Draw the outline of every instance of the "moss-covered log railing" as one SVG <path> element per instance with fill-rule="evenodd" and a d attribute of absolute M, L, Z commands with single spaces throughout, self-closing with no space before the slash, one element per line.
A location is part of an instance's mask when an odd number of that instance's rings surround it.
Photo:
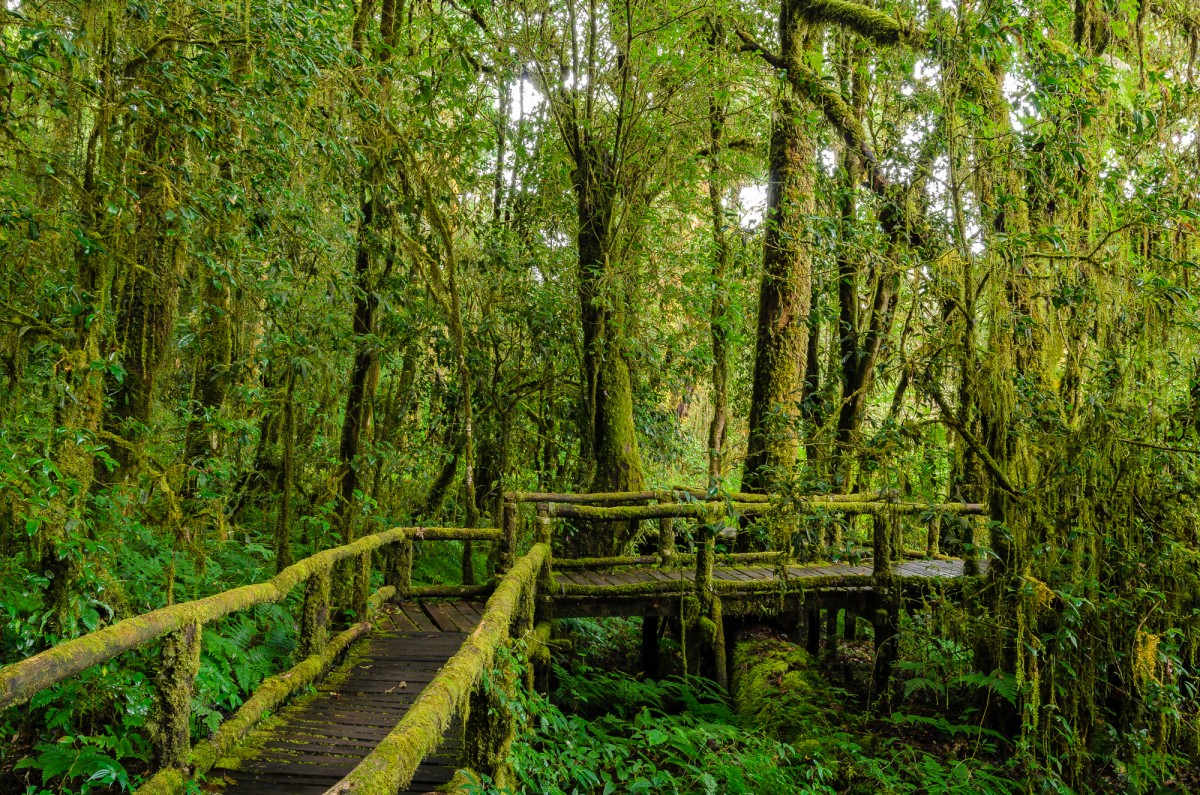
<path fill-rule="evenodd" d="M 481 622 L 456 653 L 423 690 L 397 726 L 339 783 L 329 790 L 326 795 L 394 793 L 408 786 L 421 762 L 441 746 L 446 732 L 458 715 L 466 713 L 465 767 L 490 775 L 499 787 L 504 785 L 505 764 L 514 726 L 501 692 L 512 682 L 486 680 L 498 650 L 516 636 L 535 640 L 540 634 L 534 631 L 535 597 L 551 552 L 548 543 L 537 543 L 505 575 L 486 604 Z M 511 668 L 503 669 L 499 678 L 504 681 L 516 674 Z"/>
<path fill-rule="evenodd" d="M 802 594 L 807 590 L 872 590 L 879 608 L 872 617 L 884 645 L 881 660 L 890 653 L 896 610 L 906 584 L 892 574 L 893 562 L 904 555 L 900 516 L 919 516 L 927 521 L 926 557 L 935 557 L 941 518 L 948 516 L 970 517 L 987 514 L 986 505 L 966 503 L 931 504 L 900 500 L 888 495 L 763 495 L 713 492 L 683 487 L 670 490 L 591 494 L 505 493 L 501 520 L 506 537 L 516 538 L 521 503 L 534 503 L 539 537 L 549 542 L 554 519 L 580 519 L 590 523 L 590 533 L 602 522 L 658 520 L 656 554 L 632 554 L 600 558 L 548 559 L 545 590 L 562 597 L 591 598 L 631 598 L 678 597 L 690 672 L 706 667 L 724 685 L 728 670 L 724 659 L 723 600 L 760 598 L 766 603 L 788 594 Z M 783 514 L 810 516 L 829 514 L 871 517 L 871 573 L 810 577 L 790 582 L 786 571 L 793 551 L 790 537 L 776 550 L 719 554 L 715 545 L 719 534 L 736 533 L 743 519 Z M 599 570 L 658 566 L 670 579 L 612 584 L 559 583 L 553 579 L 553 570 Z M 760 584 L 719 580 L 713 574 L 718 561 L 735 566 L 751 563 L 773 563 L 780 577 Z M 696 522 L 692 554 L 679 554 L 674 523 L 681 518 Z M 968 526 L 966 574 L 978 574 L 972 532 Z M 643 626 L 643 648 L 656 648 L 656 618 Z M 541 600 L 548 617 L 554 606 L 549 594 Z M 694 567 L 694 576 L 686 577 L 684 567 Z M 890 662 L 884 658 L 885 672 L 890 670 Z"/>
<path fill-rule="evenodd" d="M 145 793 L 179 792 L 187 778 L 185 770 L 195 774 L 204 772 L 243 738 L 256 723 L 299 689 L 320 677 L 347 647 L 370 631 L 369 614 L 389 600 L 435 596 L 475 596 L 492 591 L 491 586 L 412 586 L 413 541 L 490 541 L 498 543 L 498 574 L 507 571 L 505 561 L 512 561 L 512 537 L 497 529 L 403 527 L 381 531 L 342 546 L 319 552 L 284 569 L 272 579 L 131 617 L 0 669 L 0 710 L 16 705 L 88 668 L 162 639 L 161 663 L 155 679 L 156 707 L 149 724 L 157 772 L 139 791 Z M 301 661 L 290 670 L 265 681 L 234 716 L 221 725 L 213 737 L 192 749 L 188 721 L 204 626 L 226 616 L 264 604 L 280 602 L 302 583 L 305 587 L 296 657 Z M 355 560 L 360 571 L 370 572 L 376 551 L 380 549 L 384 586 L 370 597 L 364 592 L 352 594 L 349 607 L 358 622 L 330 639 L 332 575 L 336 565 Z"/>

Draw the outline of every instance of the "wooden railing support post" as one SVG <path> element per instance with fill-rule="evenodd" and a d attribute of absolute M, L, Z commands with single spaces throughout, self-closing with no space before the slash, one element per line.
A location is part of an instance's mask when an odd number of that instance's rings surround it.
<path fill-rule="evenodd" d="M 367 612 L 367 604 L 370 592 L 371 554 L 367 553 L 352 561 L 354 573 L 354 582 L 351 607 L 356 621 L 366 620 Z"/>
<path fill-rule="evenodd" d="M 517 503 L 506 499 L 502 504 L 502 532 L 497 559 L 497 574 L 501 576 L 509 571 L 514 563 L 516 546 L 519 517 Z"/>
<path fill-rule="evenodd" d="M 412 584 L 413 542 L 407 538 L 392 545 L 388 557 L 388 567 L 385 573 L 385 585 L 393 587 L 395 591 L 393 600 L 397 602 L 403 601 L 408 597 Z"/>
<path fill-rule="evenodd" d="M 659 520 L 660 529 L 658 554 L 662 565 L 670 565 L 673 561 L 677 554 L 677 551 L 673 517 L 664 517 Z"/>
<path fill-rule="evenodd" d="M 328 635 L 328 627 L 330 615 L 331 581 L 329 568 L 323 568 L 311 576 L 306 583 L 297 650 L 297 657 L 302 660 L 324 650 Z"/>
<path fill-rule="evenodd" d="M 819 609 L 808 609 L 805 614 L 805 621 L 806 629 L 805 633 L 806 647 L 806 651 L 810 656 L 815 657 L 819 654 L 820 649 L 821 629 L 821 617 Z"/>
<path fill-rule="evenodd" d="M 182 768 L 188 764 L 191 752 L 190 715 L 195 679 L 199 669 L 202 628 L 200 623 L 190 623 L 163 638 L 160 667 L 155 679 L 156 686 L 155 711 L 149 727 L 155 760 L 159 768 Z"/>
<path fill-rule="evenodd" d="M 552 566 L 552 521 L 548 504 L 539 502 L 536 506 L 535 527 L 535 543 L 545 545 L 548 551 L 537 575 L 534 588 L 534 605 L 533 620 L 535 628 L 542 627 L 543 641 L 548 644 L 553 635 L 553 607 L 549 597 L 555 589 Z M 532 677 L 539 692 L 548 692 L 550 683 L 550 654 L 547 648 L 540 651 L 530 663 Z"/>
<path fill-rule="evenodd" d="M 891 581 L 892 543 L 891 517 L 886 514 L 877 514 L 872 517 L 873 564 L 873 575 L 877 585 L 889 585 Z"/>
<path fill-rule="evenodd" d="M 468 769 L 488 775 L 498 788 L 506 784 L 509 751 L 516 729 L 515 718 L 507 703 L 506 693 L 510 697 L 515 689 L 517 675 L 513 666 L 506 665 L 501 668 L 485 671 L 476 684 L 469 697 L 464 732 L 465 765 Z"/>
<path fill-rule="evenodd" d="M 552 592 L 554 585 L 552 570 L 552 519 L 550 515 L 548 504 L 540 503 L 536 505 L 536 514 L 535 543 L 540 544 L 545 544 L 550 552 L 547 553 L 538 575 L 537 582 L 537 592 L 542 595 L 547 595 Z M 534 618 L 539 623 L 549 618 L 540 614 Z"/>
<path fill-rule="evenodd" d="M 928 525 L 926 549 L 925 553 L 927 558 L 933 558 L 939 554 L 940 540 L 941 516 L 940 514 L 935 513 L 930 520 Z"/>
<path fill-rule="evenodd" d="M 892 559 L 891 555 L 896 532 L 897 516 L 891 511 L 883 511 L 873 516 L 874 573 L 874 593 L 875 603 L 872 615 L 875 645 L 874 688 L 875 698 L 885 705 L 890 703 L 891 678 L 898 655 L 898 630 L 899 620 L 897 595 L 893 586 Z"/>
<path fill-rule="evenodd" d="M 975 531 L 976 518 L 972 516 L 963 516 L 964 531 L 963 546 L 964 574 L 968 576 L 974 576 L 979 574 L 979 566 L 976 546 Z"/>
<path fill-rule="evenodd" d="M 698 613 L 694 620 L 696 627 L 690 628 L 697 641 L 694 648 L 699 654 L 691 668 L 699 672 L 707 674 L 724 687 L 728 687 L 725 651 L 724 624 L 720 600 L 715 593 L 714 583 L 715 539 L 718 531 L 712 519 L 699 526 L 700 542 L 697 547 L 695 590 Z"/>
<path fill-rule="evenodd" d="M 838 619 L 840 610 L 836 607 L 830 607 L 826 609 L 826 630 L 825 634 L 826 642 L 826 654 L 830 657 L 836 657 L 838 650 Z"/>

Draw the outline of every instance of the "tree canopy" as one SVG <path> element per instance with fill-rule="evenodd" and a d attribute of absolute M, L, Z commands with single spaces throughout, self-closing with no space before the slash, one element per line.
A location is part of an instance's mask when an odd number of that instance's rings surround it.
<path fill-rule="evenodd" d="M 1028 781 L 1086 791 L 1100 770 L 1184 767 L 1200 753 L 1200 297 L 1200 9 L 1190 0 L 698 0 L 369 0 L 316 3 L 303 0 L 10 0 L 0 11 L 0 655 L 5 664 L 129 615 L 266 577 L 302 556 L 395 524 L 497 525 L 503 491 L 634 491 L 680 485 L 781 495 L 881 493 L 917 500 L 985 502 L 991 514 L 976 538 L 947 520 L 934 553 L 977 549 L 991 560 L 988 584 L 956 629 L 993 694 L 987 719 L 1004 728 Z M 145 704 L 137 682 L 94 673 L 55 692 L 52 718 L 6 715 L 0 727 L 25 739 L 0 755 L 0 779 L 38 743 L 86 734 L 124 698 Z M 228 711 L 292 650 L 284 632 L 254 652 L 206 645 L 202 683 Z M 636 522 L 581 528 L 572 543 L 585 554 L 622 554 L 638 535 Z M 812 557 L 850 556 L 854 527 L 805 523 Z M 115 758 L 138 757 L 139 711 L 94 746 Z M 470 544 L 444 566 L 482 583 L 495 563 Z M 246 639 L 273 626 L 268 613 L 245 618 Z M 771 544 L 766 530 L 742 534 L 740 545 Z"/>

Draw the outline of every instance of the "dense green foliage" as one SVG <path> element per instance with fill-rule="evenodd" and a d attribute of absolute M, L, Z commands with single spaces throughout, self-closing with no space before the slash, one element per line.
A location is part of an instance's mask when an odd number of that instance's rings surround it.
<path fill-rule="evenodd" d="M 1143 792 L 1200 757 L 1200 302 L 1195 295 L 1200 246 L 1200 13 L 1192 0 L 898 0 L 604 1 L 307 0 L 9 0 L 0 13 L 0 663 L 8 663 L 134 614 L 266 578 L 289 561 L 393 523 L 493 525 L 501 491 L 741 485 L 784 494 L 882 492 L 922 501 L 986 501 L 990 514 L 969 548 L 991 560 L 987 586 L 959 611 L 936 599 L 906 620 L 899 700 L 929 696 L 949 725 L 999 733 L 1006 774 L 1035 790 L 1082 791 L 1103 781 Z M 0 715 L 0 792 L 116 790 L 138 781 L 151 761 L 146 730 L 157 650 L 149 647 L 73 678 Z M 767 759 L 805 759 L 798 738 L 740 734 L 706 694 L 691 712 L 663 706 L 684 693 L 659 688 L 608 724 L 530 701 L 547 719 L 542 750 L 577 746 L 702 790 L 699 769 L 746 770 L 832 787 Z M 199 738 L 294 656 L 296 603 L 229 617 L 205 633 L 192 730 Z M 861 559 L 866 530 L 833 513 L 788 526 L 803 555 Z M 485 580 L 493 561 L 468 545 L 417 569 L 424 581 Z M 574 551 L 624 551 L 636 527 L 575 527 Z M 963 522 L 942 523 L 940 550 L 958 555 L 968 543 Z M 898 742 L 893 770 L 943 764 Z M 681 744 L 648 742 L 664 720 Z M 914 522 L 906 536 L 924 551 L 923 528 Z M 742 542 L 779 542 L 773 527 Z"/>

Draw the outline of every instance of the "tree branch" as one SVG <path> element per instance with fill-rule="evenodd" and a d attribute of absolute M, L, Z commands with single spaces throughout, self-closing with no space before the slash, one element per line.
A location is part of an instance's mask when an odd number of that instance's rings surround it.
<path fill-rule="evenodd" d="M 739 51 L 758 55 L 765 61 L 774 68 L 780 70 L 787 70 L 788 66 L 782 57 L 771 52 L 763 45 L 757 42 L 753 37 L 738 28 L 735 32 L 742 42 Z"/>

